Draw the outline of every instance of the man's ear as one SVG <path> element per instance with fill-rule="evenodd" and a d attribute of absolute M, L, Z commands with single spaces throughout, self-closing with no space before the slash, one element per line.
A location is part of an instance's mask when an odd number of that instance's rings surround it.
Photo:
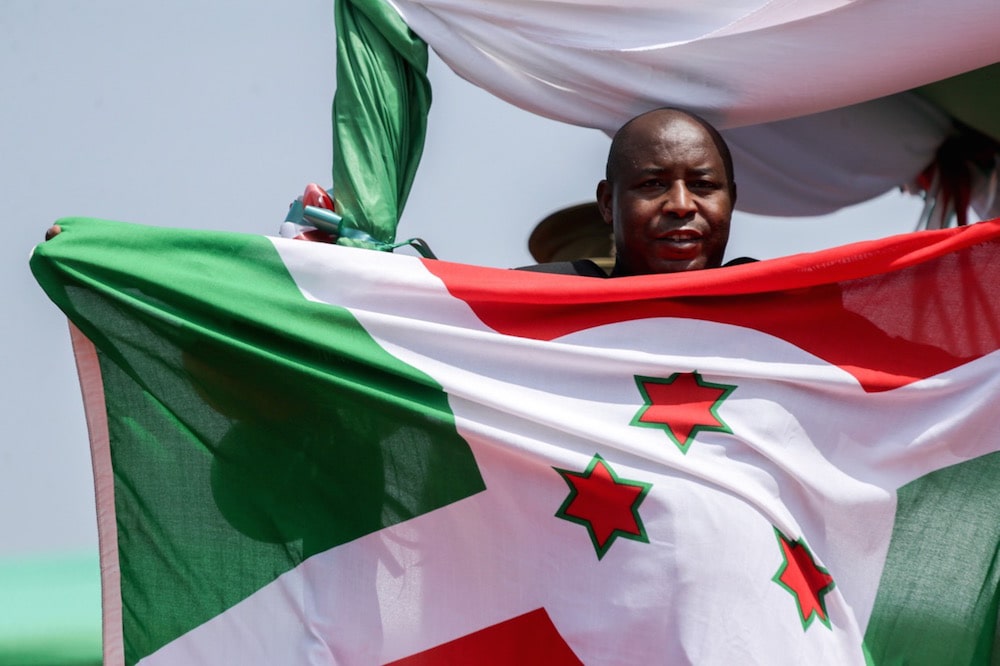
<path fill-rule="evenodd" d="M 737 198 L 737 186 L 734 180 L 731 186 L 731 202 L 735 208 Z"/>
<path fill-rule="evenodd" d="M 612 208 L 612 188 L 610 184 L 607 180 L 602 180 L 597 184 L 596 196 L 598 209 L 605 223 L 610 225 L 613 221 Z"/>

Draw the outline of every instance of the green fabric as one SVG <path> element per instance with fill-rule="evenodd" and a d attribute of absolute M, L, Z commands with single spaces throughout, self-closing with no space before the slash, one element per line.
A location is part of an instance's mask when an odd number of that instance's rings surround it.
<path fill-rule="evenodd" d="M 259 236 L 145 227 L 84 219 L 62 220 L 63 233 L 35 249 L 30 266 L 46 293 L 97 346 L 103 378 L 111 443 L 120 558 L 126 664 L 131 664 L 243 599 L 314 554 L 435 509 L 484 489 L 483 481 L 466 442 L 457 434 L 445 395 L 431 378 L 393 358 L 373 341 L 347 310 L 305 300 L 269 240 Z"/>
<path fill-rule="evenodd" d="M 937 471 L 914 481 L 898 491 L 897 517 L 873 612 L 864 639 L 873 663 L 882 666 L 1000 665 L 1000 652 L 995 648 L 1000 590 L 1000 488 L 995 481 L 1000 475 L 1000 453 L 995 453 Z"/>
<path fill-rule="evenodd" d="M 988 66 L 917 88 L 916 92 L 933 102 L 955 118 L 1000 142 L 1000 63 Z"/>
<path fill-rule="evenodd" d="M 384 0 L 335 0 L 335 13 L 337 36 L 337 87 L 333 105 L 333 170 L 334 196 L 338 212 L 344 216 L 346 224 L 367 233 L 382 243 L 392 243 L 423 149 L 431 93 L 427 73 L 428 57 L 426 44 L 410 30 L 394 10 Z M 340 244 L 361 245 L 365 243 L 343 238 Z"/>
<path fill-rule="evenodd" d="M 50 554 L 8 559 L 0 563 L 0 666 L 95 666 L 101 663 L 101 623 L 100 568 L 96 552 Z"/>

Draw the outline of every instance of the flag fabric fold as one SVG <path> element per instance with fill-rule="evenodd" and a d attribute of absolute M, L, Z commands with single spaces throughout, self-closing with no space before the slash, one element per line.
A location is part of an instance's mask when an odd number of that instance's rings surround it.
<path fill-rule="evenodd" d="M 933 0 L 815 0 L 808 2 L 771 2 L 763 0 L 727 0 L 723 2 L 624 0 L 386 0 L 456 73 L 502 99 L 538 115 L 611 133 L 636 114 L 665 105 L 696 112 L 721 129 L 731 147 L 740 181 L 740 210 L 765 215 L 808 216 L 829 213 L 910 183 L 935 159 L 935 151 L 954 130 L 944 107 L 954 109 L 951 98 L 939 107 L 940 92 L 917 88 L 1000 63 L 994 28 L 1000 21 L 1000 5 L 993 0 L 962 0 L 948 4 Z M 967 118 L 988 107 L 992 92 L 985 90 L 957 116 Z"/>
<path fill-rule="evenodd" d="M 59 236 L 35 249 L 31 264 L 39 283 L 81 332 L 76 338 L 99 484 L 106 663 L 399 663 L 642 663 L 892 664 L 991 663 L 997 623 L 996 524 L 1000 367 L 1000 222 L 897 237 L 810 254 L 689 274 L 597 280 L 475 267 L 282 239 L 153 228 L 72 218 Z"/>

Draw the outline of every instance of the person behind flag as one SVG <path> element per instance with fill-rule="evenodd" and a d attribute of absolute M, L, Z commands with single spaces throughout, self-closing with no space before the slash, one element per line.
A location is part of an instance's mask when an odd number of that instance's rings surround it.
<path fill-rule="evenodd" d="M 616 251 L 615 262 L 610 277 L 678 272 L 718 267 L 722 265 L 737 193 L 731 154 L 722 136 L 711 124 L 694 114 L 676 108 L 660 108 L 639 115 L 626 122 L 614 136 L 608 155 L 605 178 L 597 186 L 597 204 L 602 217 L 612 228 Z M 599 277 L 609 277 L 596 263 L 588 259 L 525 266 L 521 270 Z M 744 263 L 747 259 L 736 259 L 733 263 Z"/>

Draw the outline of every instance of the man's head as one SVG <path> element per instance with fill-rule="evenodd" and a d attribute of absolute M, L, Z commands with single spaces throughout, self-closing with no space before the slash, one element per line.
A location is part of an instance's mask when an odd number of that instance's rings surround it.
<path fill-rule="evenodd" d="M 736 198 L 736 189 L 729 150 L 721 136 L 710 124 L 694 115 L 675 109 L 656 109 L 633 118 L 616 133 L 609 153 L 606 177 L 597 187 L 597 203 L 604 220 L 613 226 L 616 249 L 616 263 L 613 274 L 618 276 L 676 272 L 721 266 L 729 234 L 730 221 Z"/>

